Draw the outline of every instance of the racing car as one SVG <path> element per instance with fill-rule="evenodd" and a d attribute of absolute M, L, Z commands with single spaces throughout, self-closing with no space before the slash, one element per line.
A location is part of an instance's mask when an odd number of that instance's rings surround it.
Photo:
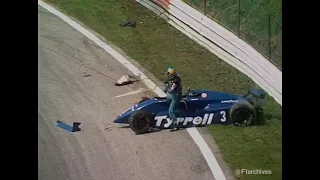
<path fill-rule="evenodd" d="M 261 89 L 250 89 L 246 95 L 236 95 L 231 93 L 207 90 L 199 89 L 192 90 L 188 87 L 188 91 L 182 98 L 179 105 L 180 109 L 179 115 L 177 118 L 178 124 L 180 128 L 196 127 L 216 124 L 223 125 L 231 125 L 240 126 L 240 127 L 253 125 L 256 119 L 263 117 L 263 106 L 266 101 L 266 92 Z M 156 97 L 150 98 L 144 97 L 136 104 L 119 115 L 114 121 L 114 123 L 125 124 L 129 124 L 130 128 L 137 134 L 143 134 L 149 132 L 152 128 L 163 129 L 171 128 L 172 124 L 172 120 L 170 119 L 168 110 L 170 105 L 167 101 L 167 97 Z"/>

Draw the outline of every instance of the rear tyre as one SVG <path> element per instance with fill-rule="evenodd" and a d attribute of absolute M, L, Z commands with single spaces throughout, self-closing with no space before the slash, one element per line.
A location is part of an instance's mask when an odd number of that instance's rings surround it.
<path fill-rule="evenodd" d="M 256 111 L 254 107 L 248 103 L 238 103 L 240 104 L 235 104 L 232 108 L 230 112 L 230 118 L 232 122 L 235 126 L 243 127 L 252 125 L 253 123 L 256 119 Z"/>
<path fill-rule="evenodd" d="M 137 134 L 143 134 L 148 132 L 151 126 L 151 118 L 150 114 L 142 110 L 140 110 L 132 114 L 129 118 L 129 125 L 132 130 Z"/>

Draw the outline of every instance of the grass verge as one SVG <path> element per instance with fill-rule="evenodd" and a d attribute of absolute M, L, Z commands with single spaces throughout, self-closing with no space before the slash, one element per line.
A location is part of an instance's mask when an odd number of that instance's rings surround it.
<path fill-rule="evenodd" d="M 122 49 L 128 55 L 137 61 L 161 80 L 166 80 L 165 71 L 169 66 L 173 66 L 177 68 L 183 80 L 185 87 L 211 89 L 239 94 L 245 94 L 249 88 L 258 87 L 248 77 L 226 63 L 184 35 L 161 19 L 154 19 L 151 12 L 139 4 L 132 0 L 45 0 L 59 8 L 65 13 L 76 18 Z M 222 151 L 226 162 L 234 169 L 243 168 L 272 170 L 272 175 L 241 175 L 240 179 L 245 179 L 249 180 L 254 179 L 270 180 L 281 179 L 282 155 L 282 135 L 281 131 L 282 127 L 282 108 L 271 97 L 265 108 L 267 119 L 265 125 L 247 128 L 238 128 L 231 126 L 210 126 L 209 128 Z M 137 21 L 137 28 L 119 26 L 119 24 L 129 20 Z"/>
<path fill-rule="evenodd" d="M 182 0 L 185 2 L 195 7 L 201 12 L 205 12 L 206 8 L 206 14 L 220 23 L 249 43 L 261 53 L 267 57 L 271 57 L 272 61 L 282 69 L 282 0 L 267 0 L 269 1 L 261 0 L 207 0 L 206 6 L 204 0 Z M 270 33 L 270 39 L 269 36 L 269 31 Z M 270 46 L 269 43 L 269 38 L 270 40 Z"/>

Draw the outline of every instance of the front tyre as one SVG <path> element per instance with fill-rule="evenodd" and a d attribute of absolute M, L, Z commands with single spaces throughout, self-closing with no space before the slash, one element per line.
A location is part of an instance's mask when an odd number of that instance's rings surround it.
<path fill-rule="evenodd" d="M 253 121 L 254 123 L 256 119 L 256 111 L 254 107 L 248 103 L 238 103 L 233 106 L 230 112 L 230 117 L 233 124 L 240 127 L 248 126 L 252 125 Z"/>
<path fill-rule="evenodd" d="M 129 118 L 129 125 L 132 130 L 137 134 L 143 134 L 148 132 L 151 125 L 151 118 L 150 114 L 142 110 L 141 110 L 134 112 Z"/>

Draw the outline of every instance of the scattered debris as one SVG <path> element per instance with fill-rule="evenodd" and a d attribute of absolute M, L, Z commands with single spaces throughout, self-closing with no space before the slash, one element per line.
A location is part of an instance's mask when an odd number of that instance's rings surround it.
<path fill-rule="evenodd" d="M 128 75 L 124 75 L 117 81 L 116 85 L 119 85 L 117 86 L 122 85 L 126 83 L 130 82 L 129 76 Z"/>
<path fill-rule="evenodd" d="M 135 29 L 136 25 L 136 22 L 134 21 L 129 21 L 125 23 L 121 23 L 120 26 L 125 27 L 134 27 Z"/>
<path fill-rule="evenodd" d="M 91 75 L 86 72 L 83 72 L 84 76 L 83 74 L 83 77 L 89 77 Z"/>
<path fill-rule="evenodd" d="M 105 130 L 110 131 L 112 130 L 111 127 L 106 127 Z"/>
<path fill-rule="evenodd" d="M 73 126 L 71 126 L 59 120 L 57 120 L 57 126 L 70 132 L 72 132 L 81 131 L 81 127 L 80 129 L 79 127 L 81 123 L 77 122 L 75 122 L 74 121 Z"/>
<path fill-rule="evenodd" d="M 126 74 L 127 75 L 123 75 L 115 84 L 117 86 L 121 86 L 131 84 L 137 81 L 138 80 L 132 80 L 133 77 L 130 76 Z"/>
<path fill-rule="evenodd" d="M 105 129 L 105 130 L 110 131 L 112 131 L 112 128 L 110 123 L 108 123 L 106 128 Z"/>

